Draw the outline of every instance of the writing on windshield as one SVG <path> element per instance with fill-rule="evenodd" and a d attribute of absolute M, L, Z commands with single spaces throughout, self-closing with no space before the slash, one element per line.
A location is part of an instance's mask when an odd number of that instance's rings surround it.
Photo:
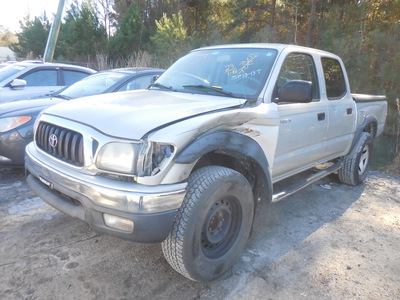
<path fill-rule="evenodd" d="M 256 76 L 261 75 L 261 68 L 256 69 L 252 70 L 249 70 L 250 67 L 254 65 L 254 60 L 259 56 L 256 54 L 249 54 L 247 58 L 239 63 L 238 69 L 234 64 L 227 65 L 225 71 L 227 74 L 232 80 L 236 80 L 250 76 Z"/>

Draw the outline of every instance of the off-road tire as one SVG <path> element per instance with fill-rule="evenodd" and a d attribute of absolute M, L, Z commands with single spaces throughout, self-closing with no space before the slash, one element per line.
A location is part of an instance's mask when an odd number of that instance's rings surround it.
<path fill-rule="evenodd" d="M 359 184 L 363 182 L 366 177 L 368 170 L 373 148 L 373 139 L 371 133 L 363 132 L 352 150 L 349 154 L 344 157 L 343 162 L 343 166 L 338 173 L 340 181 L 346 184 L 354 186 Z"/>
<path fill-rule="evenodd" d="M 254 217 L 254 205 L 253 194 L 249 183 L 243 175 L 234 170 L 218 166 L 208 166 L 195 171 L 188 179 L 187 193 L 175 219 L 172 230 L 166 240 L 162 242 L 162 250 L 167 261 L 177 272 L 194 281 L 210 281 L 222 275 L 233 265 L 240 255 L 249 237 Z"/>

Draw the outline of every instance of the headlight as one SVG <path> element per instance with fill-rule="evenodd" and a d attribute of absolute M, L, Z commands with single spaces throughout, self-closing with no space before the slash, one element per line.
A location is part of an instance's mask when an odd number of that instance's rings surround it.
<path fill-rule="evenodd" d="M 26 123 L 31 120 L 31 117 L 27 116 L 20 116 L 16 117 L 12 117 L 4 118 L 0 119 L 0 132 L 6 132 L 10 130 L 14 129 Z"/>
<path fill-rule="evenodd" d="M 138 149 L 139 145 L 128 143 L 111 142 L 107 144 L 102 147 L 98 155 L 96 162 L 96 166 L 100 169 L 122 173 L 133 174 L 136 172 L 136 167 L 135 169 L 138 153 Z"/>
<path fill-rule="evenodd" d="M 175 150 L 175 146 L 168 144 L 162 144 L 154 142 L 149 143 L 147 151 L 142 160 L 142 165 L 139 160 L 138 168 L 143 170 L 137 175 L 142 176 L 149 176 L 157 174 L 163 166 L 164 162 L 168 160 L 173 154 Z"/>
<path fill-rule="evenodd" d="M 140 176 L 151 176 L 157 174 L 162 168 L 164 164 L 173 154 L 176 148 L 172 145 L 146 141 L 141 143 L 133 144 L 135 143 L 128 143 L 114 142 L 104 145 L 100 150 L 96 160 L 96 166 L 100 169 L 114 172 Z"/>

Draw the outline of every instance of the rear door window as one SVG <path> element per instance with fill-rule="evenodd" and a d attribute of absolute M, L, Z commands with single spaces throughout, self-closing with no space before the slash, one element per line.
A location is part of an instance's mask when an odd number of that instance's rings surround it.
<path fill-rule="evenodd" d="M 321 58 L 323 68 L 324 76 L 326 87 L 327 96 L 329 100 L 334 100 L 342 98 L 346 93 L 346 85 L 344 76 L 342 68 L 339 61 L 335 59 L 331 58 Z"/>
<path fill-rule="evenodd" d="M 88 75 L 89 74 L 78 71 L 67 70 L 63 70 L 65 85 L 68 86 L 88 76 Z"/>

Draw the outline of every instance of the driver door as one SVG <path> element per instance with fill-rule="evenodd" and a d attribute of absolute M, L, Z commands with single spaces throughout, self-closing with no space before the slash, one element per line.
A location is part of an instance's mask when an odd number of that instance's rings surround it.
<path fill-rule="evenodd" d="M 320 98 L 320 93 L 319 84 L 313 57 L 310 55 L 302 53 L 290 53 L 286 58 L 283 64 L 275 86 L 275 100 L 278 104 L 278 108 L 280 116 L 280 125 L 276 153 L 272 173 L 275 181 L 288 177 L 313 166 L 324 156 L 325 142 L 328 120 L 328 111 L 325 103 Z M 296 80 L 308 81 L 312 83 L 313 100 L 309 103 L 291 103 L 279 102 L 279 90 L 285 83 Z"/>

